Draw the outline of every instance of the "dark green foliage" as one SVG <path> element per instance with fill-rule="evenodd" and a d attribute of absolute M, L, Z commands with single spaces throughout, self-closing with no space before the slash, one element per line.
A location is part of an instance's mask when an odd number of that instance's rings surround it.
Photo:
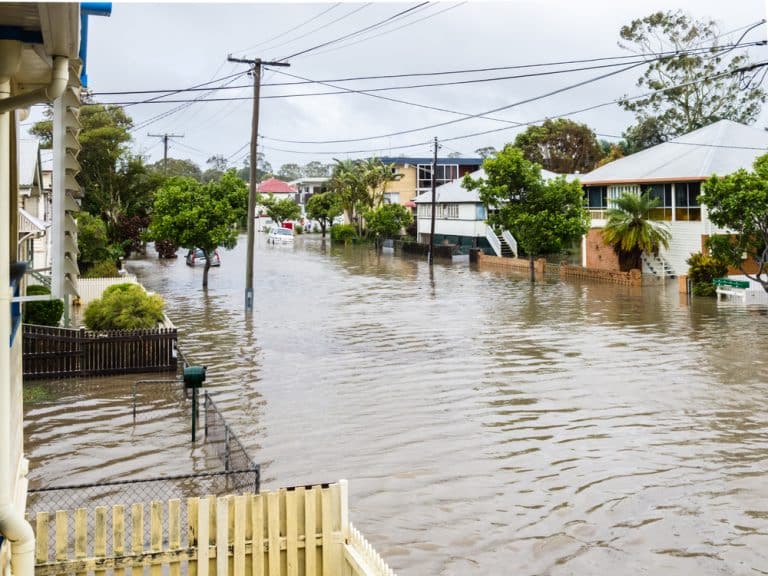
<path fill-rule="evenodd" d="M 294 232 L 296 235 L 300 235 L 304 233 L 304 227 L 300 224 L 296 224 L 294 227 Z"/>
<path fill-rule="evenodd" d="M 80 254 L 78 260 L 82 263 L 88 265 L 105 260 L 109 257 L 107 229 L 103 220 L 86 212 L 82 212 L 77 215 L 78 233 L 78 247 Z"/>
<path fill-rule="evenodd" d="M 685 261 L 689 266 L 688 275 L 692 285 L 692 294 L 700 296 L 716 297 L 716 292 L 715 287 L 712 283 L 713 279 L 726 276 L 728 269 L 727 264 L 710 256 L 706 256 L 700 253 L 694 253 Z"/>
<path fill-rule="evenodd" d="M 739 268 L 750 278 L 760 283 L 768 293 L 768 153 L 756 159 L 751 172 L 742 169 L 730 175 L 722 177 L 713 176 L 706 182 L 700 202 L 707 206 L 710 220 L 719 227 L 733 231 L 732 235 L 711 236 L 708 240 L 709 247 L 713 256 L 735 268 Z M 750 269 L 747 260 L 752 260 L 756 268 Z"/>
<path fill-rule="evenodd" d="M 332 226 L 330 235 L 332 241 L 337 242 L 348 243 L 354 240 L 357 236 L 355 227 L 350 224 L 342 224 L 338 225 Z"/>
<path fill-rule="evenodd" d="M 83 275 L 84 278 L 104 278 L 119 277 L 120 275 L 117 267 L 114 261 L 110 260 L 103 261 L 94 263 Z"/>
<path fill-rule="evenodd" d="M 23 323 L 48 326 L 58 326 L 60 320 L 64 311 L 64 302 L 60 299 L 54 300 L 25 302 L 24 306 Z M 31 285 L 27 287 L 26 295 L 31 296 L 46 295 L 52 293 L 48 287 L 41 285 Z"/>
<path fill-rule="evenodd" d="M 289 198 L 276 199 L 271 193 L 266 197 L 261 197 L 260 202 L 263 206 L 268 216 L 280 226 L 284 221 L 298 219 L 301 215 L 301 208 L 293 199 Z"/>
<path fill-rule="evenodd" d="M 601 158 L 605 155 L 594 133 L 587 125 L 561 118 L 556 120 L 547 120 L 541 125 L 532 125 L 516 136 L 514 146 L 522 150 L 527 160 L 537 163 L 545 169 L 561 174 L 569 174 L 579 172 L 583 173 L 591 171 Z"/>
<path fill-rule="evenodd" d="M 333 220 L 338 216 L 342 214 L 342 210 L 340 200 L 337 194 L 333 192 L 326 192 L 312 195 L 307 202 L 306 212 L 310 219 L 317 220 L 320 224 L 322 236 L 325 237 L 327 227 L 332 224 Z"/>
<path fill-rule="evenodd" d="M 92 301 L 85 310 L 85 323 L 88 328 L 94 330 L 124 330 L 147 329 L 154 327 L 163 320 L 163 300 L 157 295 L 148 295 L 140 285 L 131 283 L 124 283 L 111 286 L 104 291 L 102 298 Z"/>
<path fill-rule="evenodd" d="M 558 253 L 585 234 L 589 227 L 589 215 L 584 205 L 583 191 L 578 181 L 568 182 L 562 177 L 545 181 L 541 174 L 540 166 L 527 160 L 521 150 L 508 145 L 500 152 L 482 162 L 487 178 L 478 180 L 465 176 L 463 186 L 469 190 L 477 188 L 489 214 L 488 223 L 498 228 L 509 230 L 516 239 L 520 248 L 529 257 L 532 280 L 534 277 L 534 259 L 540 255 Z"/>
<path fill-rule="evenodd" d="M 399 204 L 386 204 L 374 210 L 370 210 L 365 213 L 366 227 L 369 236 L 383 239 L 399 236 L 403 228 L 409 225 L 413 219 L 410 211 L 405 207 Z"/>
<path fill-rule="evenodd" d="M 160 259 L 168 259 L 177 257 L 178 245 L 169 240 L 159 240 L 155 242 L 155 248 L 157 252 Z"/>

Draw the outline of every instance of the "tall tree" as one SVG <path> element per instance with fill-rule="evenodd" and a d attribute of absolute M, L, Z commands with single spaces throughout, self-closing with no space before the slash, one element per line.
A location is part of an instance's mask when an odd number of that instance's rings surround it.
<path fill-rule="evenodd" d="M 637 87 L 652 91 L 681 86 L 634 100 L 626 100 L 621 103 L 623 108 L 636 114 L 637 124 L 625 133 L 631 149 L 636 150 L 686 133 L 724 118 L 748 124 L 756 119 L 766 95 L 758 83 L 745 82 L 736 71 L 750 62 L 747 53 L 721 49 L 719 45 L 720 34 L 714 20 L 697 20 L 680 10 L 654 13 L 623 26 L 620 31 L 620 47 L 645 56 L 660 56 L 671 51 L 675 54 L 650 61 L 644 73 L 637 81 Z M 691 54 L 690 49 L 710 49 Z M 733 73 L 716 78 L 711 77 L 725 72 Z"/>
<path fill-rule="evenodd" d="M 200 181 L 202 180 L 202 172 L 199 166 L 190 159 L 185 159 L 167 158 L 167 172 L 166 169 L 166 164 L 162 159 L 148 166 L 150 170 L 163 174 L 169 177 L 177 176 L 190 177 Z"/>
<path fill-rule="evenodd" d="M 562 174 L 591 171 L 604 155 L 603 151 L 593 131 L 588 126 L 563 118 L 555 120 L 547 120 L 541 125 L 533 125 L 517 135 L 514 142 L 514 146 L 522 150 L 527 160 L 538 163 L 545 169 Z"/>
<path fill-rule="evenodd" d="M 176 177 L 168 179 L 155 195 L 149 235 L 156 240 L 169 240 L 178 245 L 191 250 L 200 247 L 206 258 L 202 283 L 203 289 L 207 289 L 211 257 L 217 247 L 233 248 L 236 243 L 238 231 L 238 223 L 247 211 L 248 189 L 233 169 L 225 172 L 219 180 L 206 184 L 202 184 L 191 178 Z"/>
<path fill-rule="evenodd" d="M 312 195 L 307 202 L 306 211 L 310 219 L 318 221 L 321 227 L 322 237 L 325 237 L 327 227 L 331 225 L 334 219 L 342 213 L 339 196 L 331 191 Z"/>
<path fill-rule="evenodd" d="M 589 215 L 584 205 L 583 192 L 578 181 L 567 182 L 564 177 L 548 180 L 542 178 L 540 166 L 527 160 L 521 150 L 508 145 L 500 152 L 482 163 L 487 178 L 474 180 L 468 174 L 464 179 L 464 187 L 470 190 L 478 188 L 481 200 L 487 208 L 489 224 L 510 231 L 517 240 L 518 244 L 529 257 L 531 280 L 535 280 L 534 259 L 540 255 L 559 252 L 571 243 L 581 238 L 589 228 Z"/>
<path fill-rule="evenodd" d="M 368 184 L 364 177 L 360 161 L 348 160 L 337 160 L 328 184 L 329 190 L 337 194 L 342 208 L 346 215 L 348 222 L 353 223 L 358 222 L 358 213 L 360 209 L 369 198 Z"/>
<path fill-rule="evenodd" d="M 495 154 L 496 154 L 497 150 L 492 146 L 485 146 L 475 150 L 475 153 L 479 155 L 483 159 L 485 159 Z"/>
<path fill-rule="evenodd" d="M 634 268 L 641 269 L 642 265 L 641 257 L 643 252 L 656 254 L 661 246 L 669 249 L 670 231 L 663 222 L 650 219 L 651 211 L 658 206 L 661 201 L 657 198 L 651 198 L 647 192 L 641 194 L 625 193 L 615 201 L 615 206 L 607 211 L 607 221 L 602 233 L 603 240 L 615 250 L 619 257 L 621 271 L 627 271 Z"/>
<path fill-rule="evenodd" d="M 311 161 L 305 165 L 302 169 L 303 173 L 306 177 L 327 177 L 329 174 L 329 169 L 328 165 L 325 165 L 318 161 Z"/>
<path fill-rule="evenodd" d="M 276 175 L 277 178 L 288 181 L 296 180 L 302 177 L 303 174 L 301 166 L 295 163 L 282 164 Z"/>
<path fill-rule="evenodd" d="M 221 178 L 227 169 L 228 161 L 224 155 L 214 155 L 209 157 L 206 163 L 209 167 L 202 175 L 202 181 L 206 183 L 218 180 Z"/>
<path fill-rule="evenodd" d="M 763 155 L 755 160 L 752 171 L 740 170 L 730 175 L 722 177 L 713 176 L 706 183 L 700 201 L 707 206 L 709 218 L 715 225 L 728 230 L 734 234 L 711 236 L 708 241 L 713 256 L 742 271 L 747 277 L 760 283 L 768 293 L 768 155 Z M 752 268 L 748 264 L 749 260 L 753 261 Z"/>
<path fill-rule="evenodd" d="M 377 240 L 382 239 L 391 238 L 400 234 L 401 230 L 409 225 L 413 219 L 411 212 L 404 206 L 400 204 L 384 204 L 375 209 L 367 211 L 365 215 L 367 233 L 374 236 Z"/>

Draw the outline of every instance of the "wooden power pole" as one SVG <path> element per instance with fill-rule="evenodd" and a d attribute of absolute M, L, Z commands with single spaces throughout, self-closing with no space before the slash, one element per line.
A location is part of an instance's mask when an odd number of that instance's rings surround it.
<path fill-rule="evenodd" d="M 249 194 L 247 220 L 247 250 L 245 300 L 245 310 L 247 315 L 251 315 L 253 311 L 253 302 L 254 298 L 253 289 L 254 245 L 255 227 L 255 214 L 257 175 L 256 171 L 260 92 L 261 66 L 291 66 L 287 62 L 265 62 L 260 59 L 245 59 L 233 58 L 230 54 L 227 61 L 251 64 L 254 84 L 253 93 L 253 103 L 252 124 L 250 148 L 250 155 Z"/>
<path fill-rule="evenodd" d="M 436 209 L 436 178 L 437 164 L 438 138 L 434 136 L 434 144 L 432 168 L 431 181 L 431 212 L 430 235 L 430 242 L 428 256 L 428 264 L 431 266 L 434 260 L 434 245 Z"/>
<path fill-rule="evenodd" d="M 162 134 L 149 134 L 148 132 L 147 136 L 152 137 L 158 137 L 163 139 L 164 147 L 164 154 L 163 158 L 164 162 L 163 166 L 164 170 L 164 174 L 167 175 L 167 166 L 168 146 L 168 142 L 169 138 L 183 138 L 183 135 L 169 134 L 168 133 Z"/>

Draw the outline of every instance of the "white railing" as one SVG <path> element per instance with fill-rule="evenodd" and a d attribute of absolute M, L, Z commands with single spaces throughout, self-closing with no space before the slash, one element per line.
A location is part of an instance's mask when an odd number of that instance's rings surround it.
<path fill-rule="evenodd" d="M 486 237 L 490 245 L 498 257 L 502 257 L 501 243 L 491 226 L 486 225 Z"/>
<path fill-rule="evenodd" d="M 502 237 L 512 251 L 515 258 L 518 258 L 518 247 L 517 242 L 513 235 L 507 230 L 502 230 Z"/>
<path fill-rule="evenodd" d="M 128 283 L 138 283 L 137 277 L 132 274 L 127 274 L 123 276 L 114 278 L 78 278 L 78 291 L 80 304 L 84 307 L 93 300 L 101 297 L 105 289 L 115 284 Z"/>
<path fill-rule="evenodd" d="M 643 251 L 641 258 L 645 268 L 654 275 L 660 277 L 674 276 L 675 274 L 673 267 L 660 255 L 650 255 L 644 252 Z"/>

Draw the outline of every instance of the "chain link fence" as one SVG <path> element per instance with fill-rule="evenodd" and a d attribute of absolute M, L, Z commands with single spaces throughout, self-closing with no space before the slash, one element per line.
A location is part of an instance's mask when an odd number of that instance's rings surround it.
<path fill-rule="evenodd" d="M 244 469 L 252 469 L 258 467 L 248 455 L 242 444 L 226 422 L 221 412 L 215 404 L 209 393 L 205 392 L 204 397 L 205 431 L 206 445 L 211 448 L 220 459 L 225 470 Z"/>

